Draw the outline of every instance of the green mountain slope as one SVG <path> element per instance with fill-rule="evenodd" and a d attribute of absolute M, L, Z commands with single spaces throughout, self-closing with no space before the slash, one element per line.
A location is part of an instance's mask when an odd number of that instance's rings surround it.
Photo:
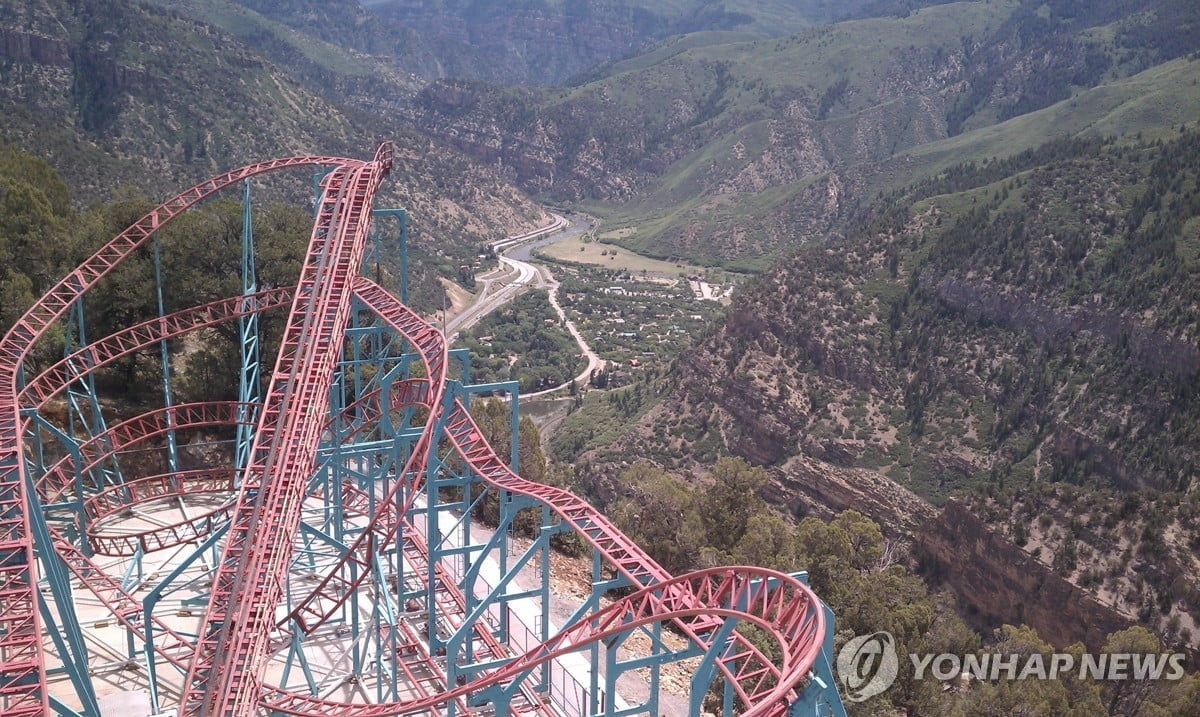
<path fill-rule="evenodd" d="M 870 190 L 892 191 L 913 180 L 933 176 L 963 162 L 1009 157 L 1029 150 L 1051 141 L 1079 137 L 1138 136 L 1152 139 L 1172 137 L 1177 126 L 1200 116 L 1200 57 L 1193 56 L 1167 62 L 1132 76 L 1090 89 L 1043 109 L 996 124 L 912 148 L 871 169 L 866 181 Z"/>
<path fill-rule="evenodd" d="M 667 37 L 693 33 L 716 32 L 739 38 L 773 37 L 794 32 L 814 24 L 829 22 L 864 10 L 869 0 L 733 0 L 672 0 L 661 2 L 642 0 L 518 1 L 501 3 L 466 2 L 453 0 L 413 2 L 409 0 L 369 0 L 362 4 L 379 16 L 417 34 L 417 41 L 445 48 L 455 47 L 455 53 L 442 53 L 443 67 L 425 77 L 465 77 L 503 84 L 557 85 L 600 64 L 625 57 Z M 258 6 L 271 4 L 259 1 L 245 3 Z"/>
<path fill-rule="evenodd" d="M 37 4 L 0 2 L 1 67 L 0 78 L 0 139 L 48 160 L 63 175 L 78 202 L 112 197 L 124 185 L 131 185 L 155 198 L 226 169 L 259 159 L 305 153 L 360 156 L 371 151 L 377 137 L 396 139 L 399 159 L 383 203 L 410 208 L 414 220 L 412 237 L 427 260 L 422 270 L 445 264 L 452 270 L 475 253 L 481 242 L 547 222 L 545 215 L 520 192 L 493 171 L 399 123 L 341 105 L 307 83 L 218 28 L 157 7 L 121 0 L 77 4 L 63 0 Z M 278 188 L 277 197 L 299 202 L 309 200 L 312 179 L 300 173 Z M 424 297 L 432 306 L 433 276 L 426 276 Z"/>
<path fill-rule="evenodd" d="M 584 84 L 556 91 L 500 90 L 469 82 L 439 82 L 418 95 L 414 121 L 480 158 L 502 162 L 530 189 L 563 198 L 591 200 L 628 247 L 660 257 L 681 256 L 737 268 L 763 268 L 782 247 L 837 232 L 855 207 L 883 188 L 898 187 L 921 177 L 926 168 L 908 158 L 928 145 L 930 152 L 988 153 L 988 129 L 1072 98 L 1084 106 L 1060 108 L 1059 114 L 1111 113 L 1117 94 L 1131 104 L 1142 90 L 1157 93 L 1170 81 L 1186 81 L 1178 109 L 1156 118 L 1151 107 L 1124 106 L 1125 118 L 1079 120 L 1080 130 L 1117 131 L 1158 122 L 1190 109 L 1190 69 L 1160 70 L 1181 75 L 1153 77 L 1153 68 L 1199 46 L 1200 7 L 1171 1 L 1102 4 L 1089 14 L 1079 2 L 1036 3 L 1015 0 L 937 4 L 897 16 L 865 18 L 811 29 L 790 37 L 734 43 L 711 33 L 672 39 L 639 56 L 609 65 Z M 1031 131 L 1017 152 L 1045 140 Z M 1042 133 L 1050 134 L 1056 119 L 1046 114 Z M 1088 97 L 1083 93 L 1103 85 L 1114 89 Z M 1140 72 L 1144 75 L 1130 84 L 1122 81 Z M 960 142 L 930 145 L 953 137 Z"/>
<path fill-rule="evenodd" d="M 958 166 L 875 207 L 872 217 L 842 240 L 800 250 L 737 294 L 729 320 L 678 362 L 661 384 L 661 399 L 617 445 L 584 456 L 595 476 L 608 475 L 641 456 L 675 469 L 689 469 L 728 452 L 772 468 L 775 501 L 801 511 L 852 502 L 899 534 L 917 535 L 930 520 L 882 496 L 911 491 L 932 504 L 970 495 L 971 510 L 1051 570 L 1094 593 L 1100 601 L 1192 647 L 1200 619 L 1200 589 L 1194 581 L 1194 486 L 1200 455 L 1200 130 L 1194 122 L 1166 139 L 1074 139 L 1055 142 L 1002 160 Z M 1164 566 L 1135 578 L 1126 572 L 1131 556 Z"/>
<path fill-rule="evenodd" d="M 309 7 L 296 4 L 238 2 L 234 0 L 188 0 L 183 2 L 157 0 L 154 4 L 206 24 L 216 26 L 277 66 L 287 68 L 290 75 L 315 92 L 340 103 L 365 108 L 384 109 L 419 89 L 423 82 L 417 79 L 420 74 L 434 76 L 438 62 L 432 49 L 421 43 L 413 31 L 384 23 L 370 16 L 355 2 L 313 4 Z"/>

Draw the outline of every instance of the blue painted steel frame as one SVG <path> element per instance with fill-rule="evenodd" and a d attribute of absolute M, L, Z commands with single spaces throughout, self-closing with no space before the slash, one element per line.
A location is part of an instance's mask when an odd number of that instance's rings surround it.
<path fill-rule="evenodd" d="M 372 584 L 391 588 L 376 591 L 369 603 L 354 593 L 331 621 L 338 635 L 347 635 L 353 673 L 375 675 L 374 700 L 399 700 L 402 676 L 397 657 L 385 655 L 385 646 L 393 643 L 413 599 L 424 605 L 423 621 L 429 655 L 445 654 L 441 684 L 450 685 L 497 665 L 498 659 L 482 654 L 474 638 L 475 624 L 483 622 L 501 643 L 513 642 L 517 630 L 528 631 L 534 643 L 551 638 L 550 566 L 552 537 L 565 530 L 545 504 L 497 490 L 498 524 L 479 540 L 472 533 L 472 513 L 492 495 L 451 454 L 433 450 L 424 466 L 423 537 L 406 525 L 390 546 L 373 546 Z M 296 565 L 317 572 L 322 562 L 343 557 L 362 529 L 345 520 L 342 485 L 352 485 L 367 495 L 368 513 L 376 510 L 378 498 L 407 476 L 398 475 L 421 432 L 416 408 L 384 413 L 377 425 L 346 440 L 363 418 L 344 414 L 343 408 L 372 390 L 380 389 L 386 407 L 393 383 L 408 378 L 417 354 L 405 353 L 405 342 L 356 307 L 343 358 L 329 400 L 330 430 L 309 487 L 327 501 L 302 524 Z M 692 683 L 691 712 L 699 711 L 736 621 L 726 621 L 711 634 L 713 648 L 672 649 L 665 644 L 660 623 L 632 629 L 590 648 L 592 670 L 577 707 L 587 714 L 612 716 L 639 713 L 660 714 L 659 671 L 663 664 L 700 657 Z M 58 556 L 38 553 L 47 567 L 43 574 L 58 608 L 57 618 L 44 599 L 40 607 L 87 715 L 98 713 L 80 625 L 71 605 L 70 577 Z M 470 384 L 470 356 L 464 348 L 448 352 L 459 372 L 447 384 L 443 409 L 482 393 L 509 393 L 510 466 L 516 472 L 520 466 L 518 382 Z M 828 622 L 826 642 L 807 688 L 789 709 L 789 715 L 845 715 L 832 674 L 833 614 L 823 605 Z M 239 423 L 246 423 L 260 394 L 260 344 L 257 313 L 240 318 Z M 532 694 L 567 699 L 566 689 L 556 694 L 556 675 L 567 671 L 547 662 L 514 681 L 479 692 L 472 702 L 490 701 L 500 709 Z M 167 596 L 199 579 L 180 580 L 201 557 L 214 551 L 222 533 L 219 529 L 196 544 L 175 568 L 149 588 L 142 603 L 146 625 Z M 41 506 L 31 505 L 38 545 L 51 546 L 48 521 L 65 512 L 74 519 L 64 528 L 83 539 L 85 479 L 76 469 L 76 495 L 44 515 Z M 566 624 L 598 611 L 604 592 L 632 587 L 623 577 L 607 573 L 599 552 L 593 551 L 591 591 Z M 243 185 L 241 289 L 244 297 L 257 291 L 250 183 Z M 88 436 L 104 431 L 104 423 L 89 375 L 73 385 L 72 412 Z M 319 680 L 305 654 L 304 632 L 294 628 L 283 664 L 284 683 L 297 671 L 314 694 Z M 650 696 L 640 704 L 625 705 L 617 697 L 616 684 L 623 674 L 644 668 L 650 668 Z M 148 629 L 141 646 L 129 643 L 130 658 L 139 652 L 150 679 L 152 708 L 159 709 L 153 629 Z M 401 208 L 374 211 L 374 215 L 399 218 L 400 290 L 407 303 L 407 212 Z M 540 512 L 530 543 L 514 554 L 510 539 L 519 513 L 532 508 Z M 624 659 L 619 651 L 638 631 L 649 638 L 650 653 Z M 173 401 L 167 341 L 160 344 L 164 401 L 168 407 Z M 516 606 L 532 598 L 540 616 L 533 625 L 517 624 Z M 239 427 L 235 444 L 236 467 L 244 468 L 251 430 Z M 30 476 L 44 473 L 40 430 L 53 426 L 34 415 L 37 464 Z M 536 586 L 513 588 L 519 571 L 540 562 Z M 158 244 L 153 245 L 159 316 L 165 311 Z M 454 607 L 440 591 L 449 574 L 466 603 Z M 423 539 L 428 556 L 424 565 L 410 565 L 409 543 Z M 172 471 L 179 469 L 175 432 L 167 431 L 168 460 Z M 143 580 L 141 564 L 135 556 L 123 581 L 127 585 Z M 74 330 L 81 345 L 86 341 L 82 305 L 77 305 Z M 68 451 L 78 452 L 79 438 L 53 429 Z M 494 561 L 498 576 L 492 585 L 481 576 L 488 560 Z M 732 715 L 732 691 L 725 685 L 724 712 Z M 96 485 L 120 479 L 115 459 L 112 472 Z M 357 563 L 349 562 L 346 579 L 356 580 Z M 205 604 L 203 596 L 183 600 L 184 606 Z M 445 435 L 445 426 L 435 417 L 434 435 Z M 397 498 L 403 505 L 410 498 L 402 488 Z M 59 713 L 73 714 L 56 700 Z M 301 599 L 289 588 L 288 601 Z"/>
<path fill-rule="evenodd" d="M 255 406 L 261 402 L 261 367 L 259 321 L 258 313 L 242 314 L 239 318 L 240 356 L 238 425 L 237 429 L 235 466 L 239 473 L 239 481 L 248 461 L 253 435 L 253 425 L 257 412 Z M 251 184 L 248 178 L 243 181 L 243 211 L 241 259 L 241 272 L 242 308 L 246 309 L 249 299 L 245 298 L 258 291 L 253 230 L 251 191 Z"/>

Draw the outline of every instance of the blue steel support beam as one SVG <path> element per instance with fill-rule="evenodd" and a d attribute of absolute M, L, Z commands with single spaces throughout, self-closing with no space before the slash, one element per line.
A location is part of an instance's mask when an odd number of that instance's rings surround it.
<path fill-rule="evenodd" d="M 59 556 L 53 549 L 46 513 L 50 507 L 37 505 L 29 510 L 31 528 L 35 538 L 35 550 L 43 565 L 43 579 L 47 582 L 58 616 L 54 615 L 47 600 L 39 594 L 39 608 L 44 620 L 44 625 L 55 644 L 66 672 L 81 702 L 85 715 L 99 715 L 97 700 L 88 667 L 88 650 L 74 607 L 74 598 L 70 586 L 70 574 Z M 40 435 L 40 430 L 45 430 L 60 441 L 73 460 L 75 483 L 75 498 L 59 507 L 66 507 L 74 517 L 73 526 L 80 537 L 86 530 L 86 518 L 82 510 L 84 487 L 80 467 L 83 463 L 77 440 L 46 420 L 35 409 L 26 409 L 21 413 L 30 420 L 31 429 Z M 52 706 L 59 715 L 76 715 L 74 711 L 51 698 Z M 32 472 L 27 472 L 29 502 L 36 504 L 37 494 L 32 482 Z M 86 554 L 90 555 L 90 546 L 85 539 L 80 541 Z"/>
<path fill-rule="evenodd" d="M 30 419 L 31 430 L 39 433 L 43 429 L 60 441 L 67 453 L 71 456 L 74 479 L 74 496 L 66 502 L 51 506 L 42 506 L 43 510 L 55 508 L 68 507 L 74 517 L 74 524 L 79 536 L 85 535 L 87 526 L 87 517 L 83 510 L 85 495 L 85 487 L 81 467 L 84 463 L 80 450 L 80 443 L 72 436 L 64 432 L 56 425 L 46 420 L 34 409 L 24 409 L 21 414 Z M 91 556 L 90 544 L 85 540 L 80 540 L 84 555 Z"/>
<path fill-rule="evenodd" d="M 430 450 L 424 465 L 426 491 L 425 522 L 426 538 L 428 546 L 428 558 L 425 575 L 426 597 L 426 624 L 427 640 L 430 651 L 434 652 L 446 646 L 445 640 L 438 632 L 439 605 L 436 599 L 439 579 L 436 570 L 437 566 L 443 563 L 443 548 L 444 542 L 440 526 L 440 513 L 447 508 L 439 504 L 442 485 L 453 485 L 456 481 L 443 480 L 444 465 L 440 459 L 436 450 Z M 442 404 L 431 418 L 433 436 L 445 435 L 444 416 L 449 414 L 459 389 L 454 382 L 449 382 L 442 398 Z M 453 668 L 451 661 L 446 660 L 448 684 Z M 454 708 L 451 704 L 448 708 L 452 713 Z"/>
<path fill-rule="evenodd" d="M 91 365 L 80 366 L 73 360 L 68 365 L 68 370 L 76 378 L 67 386 L 68 412 L 68 430 L 73 437 L 79 435 L 76 425 L 77 419 L 88 439 L 105 433 L 107 429 L 98 398 Z M 64 357 L 69 356 L 77 349 L 88 346 L 83 297 L 73 303 L 64 342 Z M 121 481 L 121 473 L 118 459 L 114 452 L 105 464 L 99 465 L 92 478 L 96 485 L 118 485 Z M 106 446 L 111 453 L 111 444 L 105 438 Z M 86 402 L 87 410 L 82 407 L 81 402 Z"/>
<path fill-rule="evenodd" d="M 529 546 L 507 572 L 501 572 L 496 585 L 492 586 L 488 594 L 476 602 L 472 599 L 475 583 L 479 576 L 479 570 L 486 559 L 487 551 L 474 563 L 464 576 L 461 587 L 468 598 L 468 613 L 461 628 L 453 634 L 447 642 L 448 653 L 455 655 L 471 632 L 471 626 L 481 619 L 492 605 L 498 605 L 502 614 L 507 612 L 506 607 L 508 602 L 530 596 L 531 592 L 508 593 L 508 586 L 521 570 L 535 554 L 540 539 Z M 507 541 L 502 538 L 497 541 L 496 537 L 505 535 L 516 513 L 510 513 L 501 517 L 500 525 L 495 529 L 489 545 L 507 553 Z"/>
<path fill-rule="evenodd" d="M 390 209 L 379 209 L 373 210 L 373 216 L 378 217 L 395 216 L 399 221 L 399 256 L 400 298 L 402 303 L 408 304 L 408 230 L 407 211 L 402 208 L 392 208 Z M 376 244 L 380 243 L 377 238 Z"/>
<path fill-rule="evenodd" d="M 538 639 L 543 643 L 549 640 L 552 610 L 550 600 L 551 538 L 557 532 L 550 527 L 552 514 L 547 504 L 541 504 L 541 528 L 539 532 L 539 540 L 541 553 L 540 588 L 540 602 L 539 606 L 542 617 L 540 622 Z M 547 662 L 542 666 L 541 683 L 545 691 L 549 691 L 551 683 L 551 663 Z M 519 401 L 511 401 L 515 406 Z"/>
<path fill-rule="evenodd" d="M 451 349 L 447 352 L 450 359 L 459 361 L 460 367 L 460 374 L 458 380 L 467 389 L 462 396 L 464 405 L 469 408 L 469 401 L 471 393 L 475 386 L 470 385 L 470 354 L 468 350 L 464 348 Z"/>
<path fill-rule="evenodd" d="M 62 662 L 83 707 L 84 714 L 99 715 L 98 702 L 88 669 L 88 651 L 74 606 L 68 569 L 55 551 L 45 516 L 37 497 L 37 492 L 31 476 L 27 472 L 26 477 L 29 522 L 35 539 L 35 551 L 42 564 L 44 577 L 50 588 L 56 611 L 52 611 L 43 595 L 38 594 L 38 607 L 45 621 L 44 627 L 49 631 L 60 652 Z"/>
<path fill-rule="evenodd" d="M 515 472 L 519 472 L 519 402 L 517 398 L 520 384 L 516 381 L 498 382 L 466 386 L 460 381 L 449 381 L 446 396 L 462 396 L 465 405 L 469 405 L 470 395 L 488 391 L 507 391 L 513 400 L 509 401 L 510 409 L 510 468 Z M 496 636 L 502 642 L 508 642 L 510 635 L 509 610 L 499 609 L 500 617 Z M 503 544 L 499 552 L 499 572 L 502 577 L 509 573 L 507 541 L 508 530 L 502 531 Z M 502 509 L 510 504 L 511 498 L 507 490 L 499 490 L 496 495 Z"/>
<path fill-rule="evenodd" d="M 600 672 L 598 667 L 600 658 L 598 641 L 593 641 L 589 648 L 589 662 L 591 666 L 589 673 L 589 705 L 588 714 L 597 714 L 606 707 L 601 690 L 599 679 Z M 592 553 L 592 593 L 585 605 L 580 607 L 581 612 L 585 606 L 593 604 L 598 610 L 598 600 L 603 591 L 601 586 L 604 582 L 603 575 L 603 563 L 600 551 L 593 548 Z M 574 618 L 578 616 L 578 612 L 572 616 Z"/>
<path fill-rule="evenodd" d="M 288 655 L 285 661 L 285 665 L 281 679 L 281 684 L 288 684 L 289 679 L 293 664 L 299 664 L 301 670 L 310 693 L 314 695 L 319 694 L 319 687 L 309 664 L 303 648 L 303 631 L 293 624 L 293 626 Z"/>
<path fill-rule="evenodd" d="M 171 385 L 171 373 L 169 348 L 167 339 L 160 339 L 160 358 L 161 378 L 164 402 L 164 407 L 170 409 L 173 405 L 173 395 Z M 165 314 L 165 309 L 162 282 L 161 257 L 160 243 L 157 232 L 153 238 L 153 257 L 157 310 L 160 320 Z M 169 429 L 166 436 L 168 465 L 170 472 L 174 473 L 178 471 L 178 453 L 173 412 L 167 412 L 166 418 Z"/>
<path fill-rule="evenodd" d="M 702 711 L 704 699 L 716 675 L 716 661 L 728 649 L 727 642 L 734 629 L 737 621 L 732 619 L 726 619 L 718 629 L 713 638 L 710 649 L 706 651 L 700 663 L 696 668 L 690 683 L 690 698 L 689 709 L 692 714 L 698 714 Z"/>
<path fill-rule="evenodd" d="M 602 641 L 605 649 L 604 658 L 605 667 L 604 672 L 604 686 L 605 694 L 609 697 L 607 709 L 600 713 L 607 717 L 612 717 L 618 710 L 616 696 L 618 695 L 616 684 L 620 672 L 617 662 L 617 658 L 620 648 L 624 641 L 632 632 L 627 631 L 610 637 Z"/>
<path fill-rule="evenodd" d="M 143 600 L 144 650 L 144 664 L 147 670 L 147 679 L 151 702 L 151 713 L 156 714 L 160 712 L 156 659 L 157 655 L 154 651 L 153 612 L 166 589 L 189 567 L 208 550 L 212 549 L 224 535 L 228 528 L 227 524 L 217 529 L 194 549 L 186 558 L 151 589 Z"/>
<path fill-rule="evenodd" d="M 54 713 L 62 717 L 81 717 L 81 714 L 70 707 L 51 694 L 48 698 L 50 706 Z M 99 711 L 92 713 L 83 713 L 83 717 L 90 717 L 94 714 L 98 715 Z"/>
<path fill-rule="evenodd" d="M 839 694 L 832 667 L 834 656 L 835 614 L 822 600 L 819 605 L 825 615 L 826 629 L 820 654 L 814 665 L 809 684 L 790 707 L 788 713 L 789 717 L 847 717 L 847 712 Z M 792 575 L 807 585 L 809 583 L 807 570 Z"/>
<path fill-rule="evenodd" d="M 26 462 L 27 467 L 32 463 L 35 477 L 40 478 L 44 475 L 47 468 L 45 457 L 45 448 L 41 433 L 36 421 L 30 422 L 26 438 L 32 442 L 32 456 Z M 23 390 L 26 386 L 26 380 L 24 368 L 24 364 L 18 365 L 17 379 L 19 388 Z M 22 409 L 22 416 L 38 418 L 37 410 Z"/>
<path fill-rule="evenodd" d="M 239 320 L 240 356 L 238 425 L 235 466 L 239 472 L 238 484 L 248 462 L 253 435 L 257 406 L 261 401 L 261 371 L 260 338 L 258 312 L 242 313 Z M 250 180 L 243 180 L 243 210 L 241 258 L 241 282 L 243 309 L 248 308 L 249 296 L 257 291 L 257 283 Z"/>

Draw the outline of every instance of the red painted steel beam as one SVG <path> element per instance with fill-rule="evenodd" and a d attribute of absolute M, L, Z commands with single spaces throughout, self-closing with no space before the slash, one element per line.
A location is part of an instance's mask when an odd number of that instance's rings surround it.
<path fill-rule="evenodd" d="M 196 715 L 240 715 L 253 713 L 262 687 L 262 675 L 268 660 L 276 607 L 282 596 L 307 481 L 314 463 L 328 397 L 351 309 L 350 284 L 359 270 L 369 233 L 373 195 L 391 161 L 380 152 L 371 164 L 337 168 L 327 175 L 314 229 L 251 450 L 247 468 L 184 689 L 181 712 Z"/>
<path fill-rule="evenodd" d="M 302 631 L 311 632 L 331 617 L 357 587 L 369 577 L 373 557 L 367 546 L 370 540 L 380 549 L 392 543 L 424 478 L 424 467 L 431 448 L 433 425 L 440 413 L 448 358 L 447 346 L 443 334 L 372 281 L 359 276 L 354 283 L 354 294 L 390 327 L 417 349 L 429 380 L 421 399 L 430 412 L 427 426 L 412 449 L 400 475 L 406 479 L 395 481 L 387 493 L 379 499 L 377 511 L 337 564 L 330 570 L 310 594 L 297 602 L 288 618 L 294 620 Z M 357 568 L 351 581 L 340 576 L 352 562 Z M 397 492 L 407 490 L 407 501 L 401 506 L 397 506 Z"/>
<path fill-rule="evenodd" d="M 548 641 L 474 681 L 439 694 L 397 703 L 372 705 L 337 703 L 268 687 L 262 705 L 269 710 L 296 715 L 322 715 L 344 717 L 380 717 L 431 710 L 492 685 L 507 685 L 528 671 L 557 658 L 644 625 L 666 622 L 691 623 L 704 619 L 715 626 L 725 619 L 738 619 L 759 627 L 781 647 L 782 661 L 773 684 L 754 692 L 744 714 L 754 717 L 781 716 L 787 713 L 794 687 L 811 671 L 825 627 L 822 609 L 809 588 L 790 576 L 765 568 L 725 567 L 699 571 L 646 587 L 566 627 Z M 796 639 L 799 634 L 816 640 L 816 650 L 806 639 Z"/>
<path fill-rule="evenodd" d="M 222 188 L 251 176 L 287 167 L 356 162 L 339 158 L 307 156 L 273 160 L 236 169 L 192 187 L 154 209 L 105 245 L 55 285 L 32 306 L 0 340 L 0 713 L 7 715 L 42 714 L 49 710 L 40 619 L 37 606 L 37 571 L 27 513 L 33 497 L 27 494 L 21 444 L 21 419 L 18 400 L 18 379 L 24 358 L 37 340 L 67 311 L 74 302 L 161 227 L 193 205 Z"/>
<path fill-rule="evenodd" d="M 104 527 L 107 519 L 115 515 L 123 520 L 126 512 L 154 501 L 200 495 L 231 496 L 235 494 L 238 470 L 231 466 L 212 468 L 203 468 L 144 477 L 115 486 L 87 500 L 83 512 L 89 516 L 86 538 L 95 554 L 111 556 L 133 556 L 140 552 L 148 553 L 200 540 L 227 522 L 233 503 L 229 501 L 181 521 L 135 532 L 111 532 Z"/>
<path fill-rule="evenodd" d="M 82 472 L 89 472 L 118 452 L 129 449 L 140 443 L 173 430 L 221 426 L 234 426 L 239 424 L 238 411 L 241 404 L 231 401 L 200 403 L 178 404 L 145 413 L 118 423 L 80 445 L 79 450 L 82 462 L 77 468 Z M 66 492 L 74 488 L 75 465 L 71 455 L 67 454 L 50 466 L 36 485 L 38 495 L 45 504 L 60 501 Z"/>
<path fill-rule="evenodd" d="M 129 354 L 156 344 L 161 340 L 174 338 L 202 328 L 218 325 L 248 315 L 286 306 L 291 302 L 295 287 L 279 287 L 248 295 L 229 298 L 190 308 L 128 327 L 78 349 L 43 371 L 27 383 L 18 396 L 22 407 L 42 407 L 78 377 L 77 369 L 87 373 L 109 364 Z"/>

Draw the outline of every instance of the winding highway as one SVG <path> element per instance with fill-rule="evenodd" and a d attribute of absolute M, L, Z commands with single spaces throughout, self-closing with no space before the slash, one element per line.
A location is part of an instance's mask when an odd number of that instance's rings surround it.
<path fill-rule="evenodd" d="M 533 252 L 537 249 L 587 232 L 591 227 L 583 222 L 572 221 L 561 215 L 552 214 L 553 221 L 547 226 L 491 244 L 502 266 L 480 279 L 482 286 L 474 303 L 447 323 L 446 332 L 449 341 L 453 342 L 463 331 L 473 326 L 489 314 L 512 300 L 523 290 L 529 288 L 546 290 L 551 305 L 580 348 L 580 354 L 588 360 L 585 368 L 574 378 L 553 388 L 521 395 L 523 399 L 542 397 L 563 391 L 573 382 L 578 386 L 587 384 L 594 372 L 602 369 L 606 363 L 590 346 L 576 325 L 567 316 L 558 299 L 559 284 L 547 266 L 532 263 Z"/>

